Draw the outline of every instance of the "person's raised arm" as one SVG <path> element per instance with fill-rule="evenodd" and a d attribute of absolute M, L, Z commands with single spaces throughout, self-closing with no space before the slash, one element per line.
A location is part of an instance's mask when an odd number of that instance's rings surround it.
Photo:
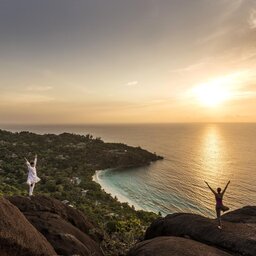
<path fill-rule="evenodd" d="M 212 189 L 208 183 L 209 182 L 204 181 L 208 187 L 212 192 L 215 196 L 216 192 Z"/>
<path fill-rule="evenodd" d="M 26 165 L 29 166 L 30 166 L 30 164 L 28 160 L 24 157 L 25 161 L 26 161 Z"/>
<path fill-rule="evenodd" d="M 227 182 L 226 186 L 223 191 L 222 194 L 224 194 L 226 190 L 227 189 L 229 184 L 230 184 L 230 181 L 228 181 L 228 184 Z"/>
<path fill-rule="evenodd" d="M 35 168 L 36 167 L 37 161 L 37 153 L 35 156 L 34 163 Z"/>

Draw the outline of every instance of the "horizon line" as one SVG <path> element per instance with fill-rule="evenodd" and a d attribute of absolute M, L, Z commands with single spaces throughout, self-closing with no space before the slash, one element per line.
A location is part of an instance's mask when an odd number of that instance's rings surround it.
<path fill-rule="evenodd" d="M 141 122 L 135 123 L 137 122 L 121 123 L 115 123 L 117 122 L 109 123 L 0 123 L 0 129 L 2 125 L 3 126 L 98 126 L 105 125 L 105 126 L 112 125 L 110 126 L 119 125 L 162 125 L 181 124 L 256 124 L 256 121 L 252 121 L 250 122 L 246 121 L 226 122 L 220 121 L 222 122 L 206 121 L 196 121 L 194 122 Z"/>

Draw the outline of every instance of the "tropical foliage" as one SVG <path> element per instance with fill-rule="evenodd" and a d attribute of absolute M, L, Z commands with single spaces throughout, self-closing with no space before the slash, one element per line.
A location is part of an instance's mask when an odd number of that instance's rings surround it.
<path fill-rule="evenodd" d="M 27 190 L 26 179 L 27 171 L 24 161 L 24 157 L 32 160 L 36 152 L 38 156 L 38 176 L 42 179 L 36 186 L 35 193 L 45 194 L 54 197 L 67 203 L 81 210 L 102 230 L 103 236 L 102 248 L 106 255 L 121 255 L 125 253 L 128 248 L 141 238 L 145 229 L 157 216 L 156 214 L 142 211 L 136 211 L 126 203 L 121 203 L 103 191 L 99 185 L 92 180 L 95 170 L 110 168 L 120 168 L 145 165 L 162 158 L 141 148 L 130 147 L 124 144 L 110 143 L 105 143 L 99 138 L 95 138 L 91 135 L 84 136 L 65 133 L 58 135 L 49 134 L 43 135 L 39 135 L 28 132 L 12 133 L 6 131 L 0 130 L 0 194 L 5 195 L 27 195 Z M 80 181 L 77 182 L 74 177 Z"/>

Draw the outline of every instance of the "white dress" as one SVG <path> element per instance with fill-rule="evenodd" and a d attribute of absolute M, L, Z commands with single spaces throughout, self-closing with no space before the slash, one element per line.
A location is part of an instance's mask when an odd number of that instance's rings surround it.
<path fill-rule="evenodd" d="M 28 161 L 26 162 L 28 169 L 28 173 L 27 184 L 30 185 L 36 183 L 40 181 L 40 179 L 37 175 L 36 167 L 37 159 L 38 158 L 35 158 L 34 163 L 34 167 L 32 167 Z"/>

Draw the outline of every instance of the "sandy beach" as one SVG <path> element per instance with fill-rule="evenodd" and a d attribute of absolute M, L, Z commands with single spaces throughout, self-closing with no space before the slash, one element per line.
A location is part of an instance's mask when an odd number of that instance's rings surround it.
<path fill-rule="evenodd" d="M 143 210 L 142 207 L 141 207 L 137 204 L 124 195 L 123 195 L 108 184 L 104 179 L 104 174 L 112 169 L 107 169 L 105 170 L 99 170 L 95 171 L 95 173 L 92 178 L 94 182 L 98 183 L 105 192 L 109 194 L 114 198 L 115 197 L 117 198 L 119 202 L 123 203 L 127 203 L 131 206 L 134 206 L 136 210 Z"/>

